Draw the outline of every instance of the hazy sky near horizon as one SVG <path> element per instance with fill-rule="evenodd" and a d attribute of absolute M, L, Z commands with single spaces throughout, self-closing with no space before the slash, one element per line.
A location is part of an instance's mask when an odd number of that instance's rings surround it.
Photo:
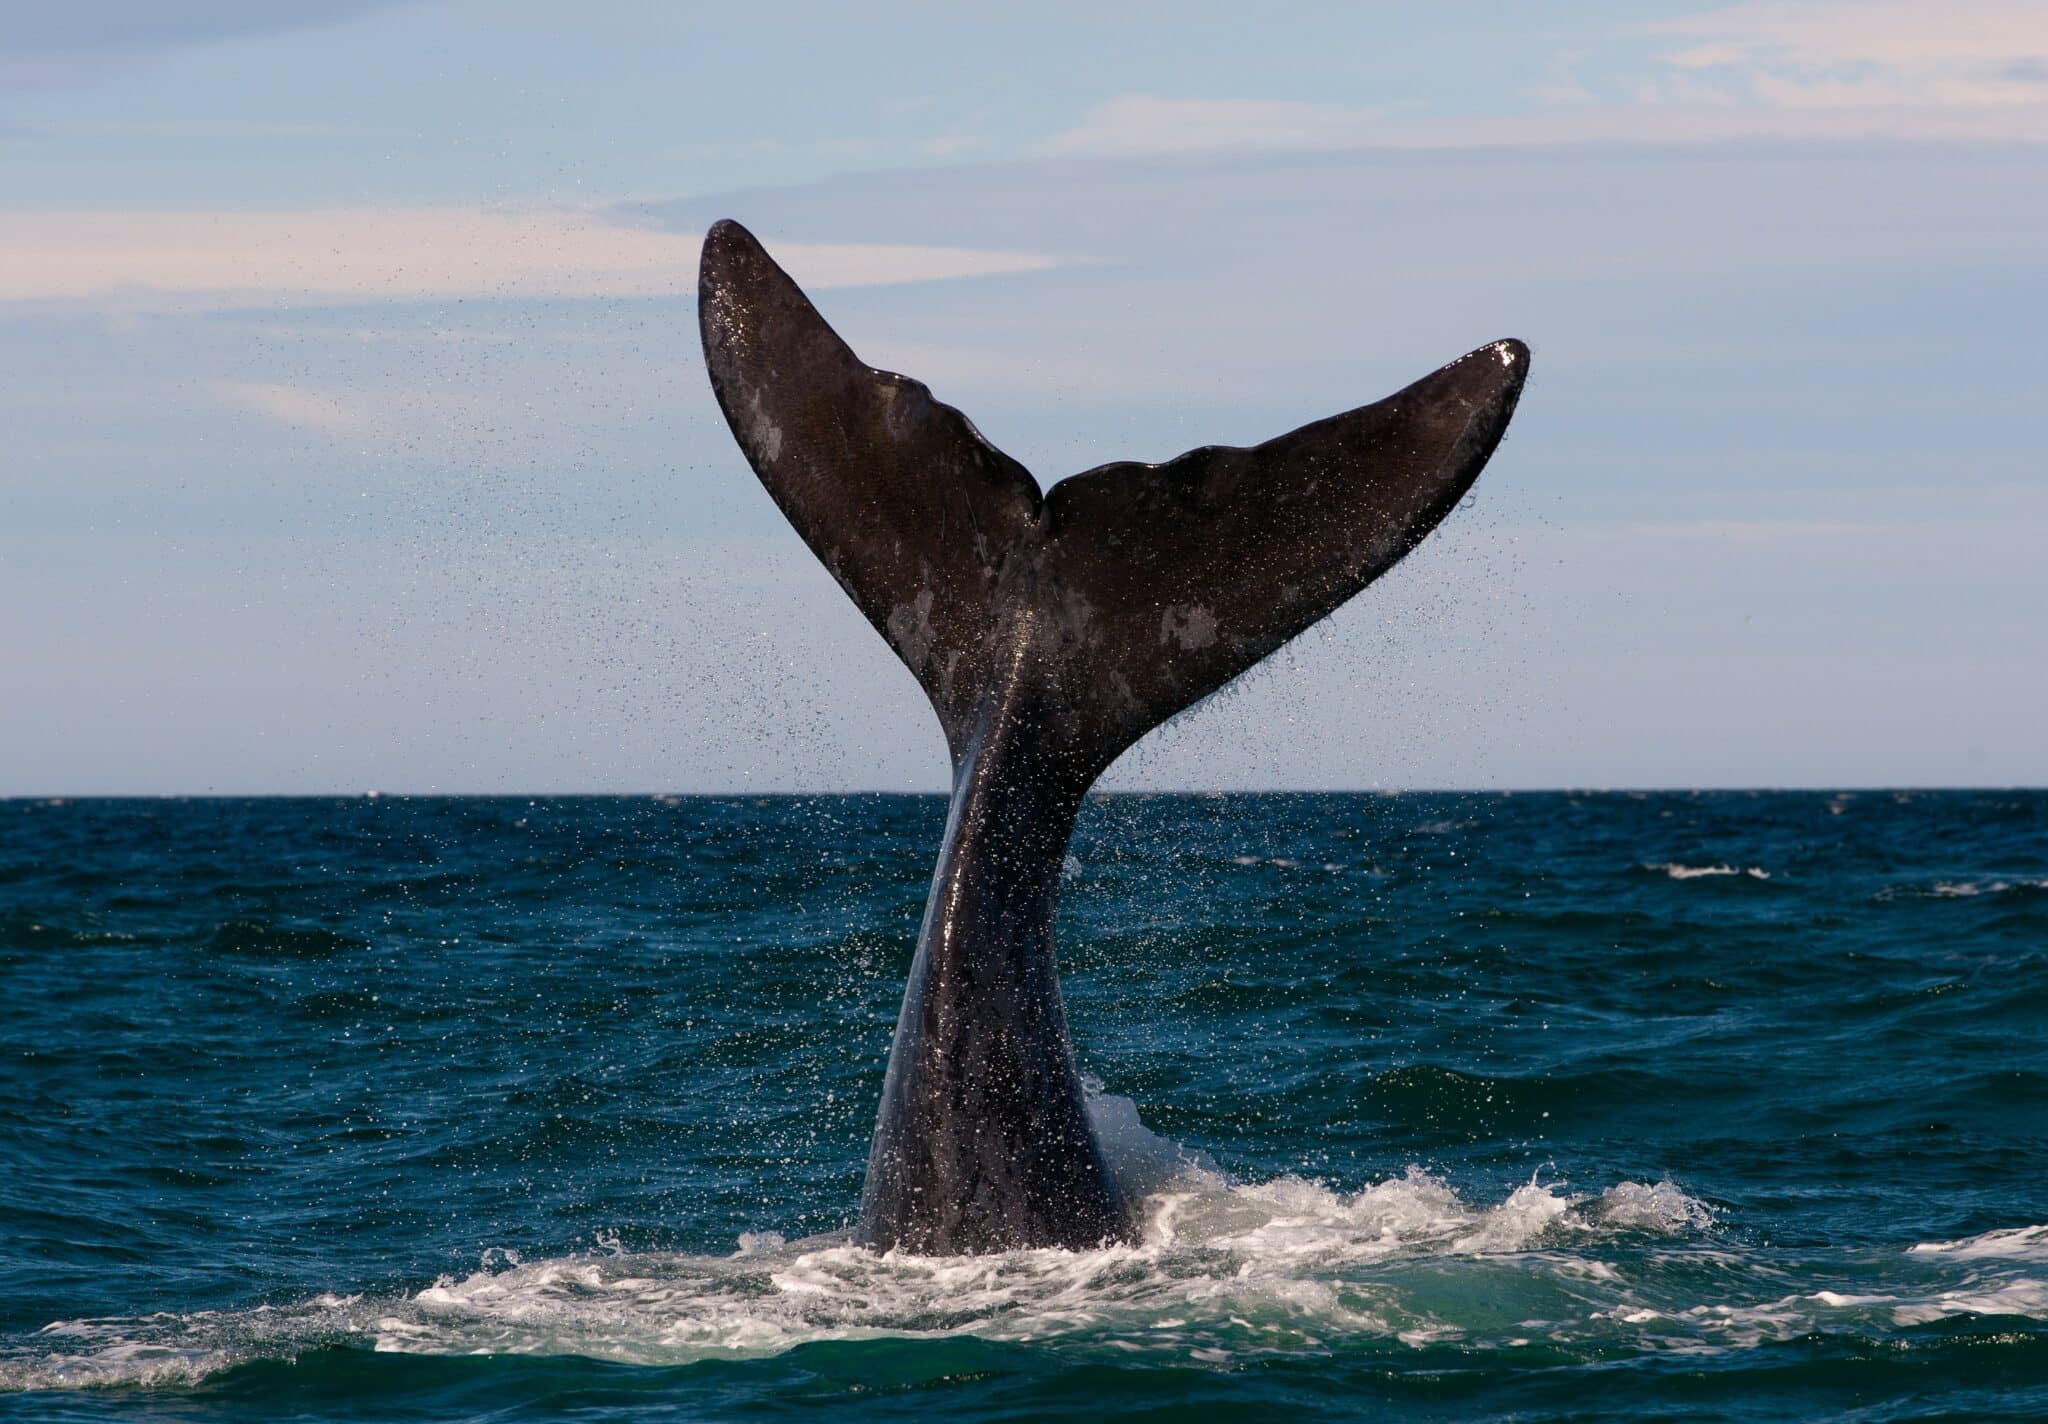
<path fill-rule="evenodd" d="M 704 380 L 693 311 L 698 237 L 719 216 L 752 226 L 865 358 L 924 379 L 1047 484 L 1096 463 L 1255 440 L 1383 395 L 1488 339 L 1522 336 L 1536 352 L 1522 411 L 1471 501 L 1396 572 L 1248 680 L 1143 742 L 1109 777 L 1120 787 L 1945 785 L 2048 782 L 2048 491 L 2042 335 L 2048 295 L 2048 7 L 2028 0 L 1358 5 L 876 6 L 9 0 L 0 37 L 0 794 L 940 788 L 944 745 L 914 683 L 782 522 L 724 430 Z"/>

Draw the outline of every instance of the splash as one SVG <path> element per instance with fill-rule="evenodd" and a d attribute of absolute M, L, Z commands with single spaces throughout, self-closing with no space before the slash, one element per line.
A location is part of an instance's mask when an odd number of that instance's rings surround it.
<path fill-rule="evenodd" d="M 500 1254 L 474 1273 L 391 1298 L 322 1295 L 289 1307 L 58 1322 L 0 1361 L 0 1389 L 181 1384 L 248 1362 L 339 1344 L 412 1354 L 575 1356 L 651 1366 L 767 1356 L 815 1341 L 968 1335 L 1098 1356 L 1224 1365 L 1345 1350 L 1405 1350 L 1448 1343 L 1483 1351 L 1538 1345 L 1591 1357 L 1619 1350 L 1690 1353 L 1745 1348 L 1819 1331 L 1858 1331 L 1976 1313 L 2048 1319 L 2048 1281 L 1971 1269 L 1951 1282 L 1920 1279 L 1919 1287 L 1784 1293 L 1784 1265 L 1747 1254 L 1720 1239 L 1713 1210 L 1672 1182 L 1622 1182 L 1593 1195 L 1532 1181 L 1493 1203 L 1474 1202 L 1419 1166 L 1351 1193 L 1293 1176 L 1240 1185 L 1185 1155 L 1173 1176 L 1145 1199 L 1146 1227 L 1139 1243 L 1092 1252 L 1032 1251 L 957 1259 L 877 1255 L 834 1235 L 791 1242 L 771 1233 L 744 1236 L 730 1256 L 608 1252 L 517 1264 Z M 2048 1252 L 2042 1228 L 2023 1228 L 1891 1255 L 1938 1265 L 2033 1262 Z M 1148 1158 L 1124 1171 L 1158 1170 L 1158 1148 L 1142 1143 Z"/>
<path fill-rule="evenodd" d="M 320 1296 L 292 1307 L 58 1322 L 33 1339 L 33 1356 L 0 1362 L 0 1385 L 14 1388 L 185 1383 L 242 1363 L 339 1343 L 406 1353 L 572 1355 L 645 1365 L 763 1356 L 812 1341 L 953 1334 L 1215 1362 L 1319 1351 L 1341 1337 L 1412 1343 L 1487 1332 L 1477 1303 L 1607 1274 L 1599 1261 L 1560 1251 L 1518 1260 L 1538 1247 L 1682 1231 L 1708 1219 L 1705 1208 L 1670 1185 L 1626 1184 L 1594 1198 L 1575 1198 L 1554 1185 L 1525 1184 L 1494 1205 L 1475 1205 L 1420 1167 L 1350 1194 L 1293 1176 L 1241 1186 L 1156 1136 L 1113 1099 L 1105 1110 L 1123 1181 L 1170 1174 L 1144 1202 L 1146 1228 L 1138 1244 L 1090 1252 L 1036 1251 L 948 1259 L 875 1254 L 830 1235 L 790 1243 L 771 1233 L 744 1236 L 732 1255 L 594 1254 L 511 1265 L 498 1255 L 475 1272 L 396 1298 Z"/>
<path fill-rule="evenodd" d="M 1714 1210 L 1672 1181 L 1624 1181 L 1593 1194 L 1534 1179 L 1488 1204 L 1417 1165 L 1351 1192 L 1296 1176 L 1235 1183 L 1208 1158 L 1148 1129 L 1131 1101 L 1089 1082 L 1091 1115 L 1118 1180 L 1142 1203 L 1143 1233 L 1135 1244 L 1079 1253 L 1051 1250 L 946 1259 L 873 1253 L 836 1234 L 791 1241 L 774 1232 L 743 1234 L 730 1256 L 623 1252 L 599 1234 L 601 1251 L 527 1263 L 512 1251 L 488 1250 L 475 1272 L 392 1297 L 320 1295 L 290 1306 L 57 1322 L 0 1357 L 0 1389 L 181 1385 L 247 1363 L 338 1345 L 409 1354 L 574 1356 L 647 1366 L 764 1357 L 817 1341 L 966 1335 L 1108 1357 L 1222 1366 L 1345 1350 L 1512 1349 L 1533 1345 L 1603 1357 L 1617 1350 L 1698 1352 L 1742 1348 L 1822 1330 L 1914 1324 L 1968 1313 L 2048 1318 L 2048 1281 L 1981 1268 L 2048 1260 L 2048 1226 L 1914 1246 L 1903 1258 L 1964 1270 L 1951 1281 L 1918 1281 L 1920 1288 L 1783 1294 L 1786 1270 L 1723 1241 Z"/>

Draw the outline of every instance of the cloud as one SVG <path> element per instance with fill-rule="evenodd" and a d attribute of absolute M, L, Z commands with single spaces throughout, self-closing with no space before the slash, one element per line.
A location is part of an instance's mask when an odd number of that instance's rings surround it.
<path fill-rule="evenodd" d="M 1637 145 L 1703 144 L 1755 140 L 1889 140 L 1893 141 L 2048 143 L 2048 95 L 2037 105 L 1904 104 L 1884 101 L 1873 91 L 1841 92 L 1825 103 L 1816 92 L 1797 104 L 1781 99 L 1778 85 L 1760 81 L 1753 95 L 1739 98 L 1682 74 L 1673 79 L 1646 80 L 1635 86 L 1637 104 L 1565 104 L 1522 115 L 1436 122 L 1390 137 L 1386 147 L 1515 147 L 1593 143 Z"/>
<path fill-rule="evenodd" d="M 199 305 L 296 305 L 350 301 L 412 301 L 469 298 L 622 297 L 693 293 L 700 239 L 694 235 L 628 225 L 576 210 L 505 210 L 452 208 L 327 208 L 289 211 L 55 211 L 0 213 L 0 301 L 133 297 L 173 298 Z M 1060 265 L 1058 258 L 1033 253 L 906 244 L 776 242 L 776 255 L 808 289 L 869 286 L 1041 271 Z"/>
<path fill-rule="evenodd" d="M 2026 78 L 2025 68 L 2048 59 L 2048 9 L 2032 0 L 1859 0 L 1855 3 L 1786 4 L 1781 0 L 1762 0 L 1644 26 L 1648 32 L 1684 36 L 1694 43 L 1665 57 L 1665 62 L 1687 69 L 1743 68 L 1821 74 L 1864 66 L 1897 78 L 1975 72 L 1992 84 L 1978 95 L 1979 102 L 2039 102 L 2042 78 Z"/>
<path fill-rule="evenodd" d="M 1287 100 L 1223 100 L 1167 98 L 1148 94 L 1127 94 L 1096 105 L 1078 126 L 1055 135 L 1040 147 L 1051 155 L 1113 156 L 1230 150 L 1346 148 L 1366 145 L 1387 136 L 1382 110 Z"/>
<path fill-rule="evenodd" d="M 1735 100 L 1789 109 L 1867 107 L 2048 107 L 2048 7 L 2035 0 L 1864 0 L 1795 4 L 1780 0 L 1757 0 L 1642 27 L 1649 33 L 1673 35 L 1687 42 L 1661 59 L 1679 74 L 1664 81 L 1688 93 L 1715 92 Z"/>
<path fill-rule="evenodd" d="M 1597 143 L 1692 143 L 1764 138 L 2048 142 L 2048 4 L 2040 0 L 1755 0 L 1634 27 L 1675 42 L 1645 69 L 1617 79 L 1608 91 L 1626 99 L 1604 102 L 1577 75 L 1583 55 L 1559 56 L 1569 69 L 1530 91 L 1538 107 L 1509 115 L 1429 115 L 1393 108 L 1255 98 L 1222 100 L 1128 93 L 1097 104 L 1075 125 L 1046 139 L 1039 152 L 1056 156 L 1110 157 L 1246 150 L 1289 151 Z"/>
<path fill-rule="evenodd" d="M 1740 99 L 1681 75 L 1675 80 L 1646 80 L 1636 86 L 1637 104 L 1553 100 L 1551 106 L 1523 114 L 1419 120 L 1377 120 L 1373 133 L 1334 124 L 1314 133 L 1302 129 L 1292 140 L 1276 127 L 1255 138 L 1248 129 L 1226 139 L 1191 125 L 1147 148 L 1144 128 L 1136 123 L 1117 131 L 1091 122 L 1049 140 L 1042 151 L 1076 157 L 1156 157 L 1247 149 L 1306 152 L 1375 149 L 1521 148 L 1581 144 L 1667 145 L 1762 140 L 1888 140 L 2048 143 L 2048 104 L 1908 104 L 1882 101 L 1868 81 L 1860 88 L 1807 86 L 1796 91 L 1799 102 L 1778 98 L 1791 87 L 1760 78 L 1752 98 Z"/>
<path fill-rule="evenodd" d="M 1642 80 L 1633 86 L 1636 103 L 1586 103 L 1575 93 L 1538 94 L 1546 106 L 1519 114 L 1436 118 L 1398 117 L 1351 109 L 1322 123 L 1232 124 L 1220 113 L 1176 123 L 1166 115 L 1209 108 L 1205 101 L 1161 101 L 1138 95 L 1099 106 L 1081 126 L 1063 132 L 1040 147 L 1047 154 L 1094 158 L 1162 156 L 1253 150 L 1305 152 L 1374 149 L 1519 148 L 1579 144 L 1694 144 L 1767 139 L 1812 140 L 1890 139 L 1965 142 L 2048 142 L 2048 85 L 2042 86 L 2039 104 L 1894 102 L 1874 79 L 1831 86 L 1758 77 L 1741 96 L 1690 73 Z M 1267 106 L 1234 102 L 1213 107 L 1239 113 Z"/>

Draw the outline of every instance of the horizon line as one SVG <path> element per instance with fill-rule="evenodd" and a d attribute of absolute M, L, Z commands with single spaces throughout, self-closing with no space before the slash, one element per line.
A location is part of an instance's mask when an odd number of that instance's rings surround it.
<path fill-rule="evenodd" d="M 1085 799 L 1120 797 L 1188 797 L 1210 799 L 1281 796 L 1356 796 L 1393 797 L 1412 795 L 1503 797 L 1522 795 L 1841 795 L 1923 793 L 2048 793 L 2048 784 L 2022 783 L 2003 784 L 1902 783 L 1823 785 L 1564 785 L 1507 787 L 1199 788 L 1091 788 Z M 335 791 L 0 793 L 0 805 L 12 803 L 64 804 L 105 801 L 190 801 L 323 800 L 327 801 L 486 800 L 790 800 L 828 798 L 950 798 L 949 789 L 854 789 L 571 791 Z"/>

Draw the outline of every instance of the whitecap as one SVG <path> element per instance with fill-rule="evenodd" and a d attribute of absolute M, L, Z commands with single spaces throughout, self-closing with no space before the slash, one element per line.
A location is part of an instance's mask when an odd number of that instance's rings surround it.
<path fill-rule="evenodd" d="M 1999 1316 L 2008 1315 L 2039 1319 L 2048 1318 L 2048 1282 L 2022 1278 L 1994 1285 L 1945 1291 L 1930 1297 L 1898 1306 L 1892 1312 L 1894 1321 L 1901 1325 L 1923 1324 L 1957 1315 Z"/>
<path fill-rule="evenodd" d="M 1600 1219 L 1613 1226 L 1666 1234 L 1705 1230 L 1714 1224 L 1714 1214 L 1710 1208 L 1666 1178 L 1653 1185 L 1625 1182 L 1606 1189 L 1595 1206 Z"/>
<path fill-rule="evenodd" d="M 1911 1247 L 1908 1254 L 1939 1256 L 1957 1260 L 2001 1259 L 2048 1262 L 2048 1224 L 1989 1231 L 1957 1240 L 1920 1243 Z"/>

